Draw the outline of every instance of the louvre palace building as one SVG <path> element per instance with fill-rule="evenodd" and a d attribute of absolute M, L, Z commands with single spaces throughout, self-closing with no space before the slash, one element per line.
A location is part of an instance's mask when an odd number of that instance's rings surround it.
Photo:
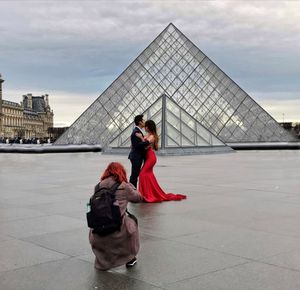
<path fill-rule="evenodd" d="M 49 102 L 49 97 L 47 94 L 40 96 L 34 96 L 31 94 L 23 95 L 23 100 L 19 103 L 14 102 L 2 99 L 2 85 L 4 81 L 0 73 L 0 138 L 23 138 L 27 139 L 36 138 L 44 138 L 48 137 L 48 128 L 53 126 L 53 112 L 50 107 Z"/>
<path fill-rule="evenodd" d="M 190 154 L 206 151 L 216 151 L 230 148 L 231 143 L 274 142 L 291 142 L 297 140 L 287 131 L 251 97 L 205 54 L 176 27 L 171 22 L 121 74 L 82 114 L 56 142 L 56 144 L 101 144 L 103 151 L 126 152 L 130 147 L 130 136 L 134 125 L 133 120 L 135 115 L 144 114 L 144 119 L 151 119 L 156 122 L 160 137 L 160 151 L 170 155 L 183 154 Z"/>

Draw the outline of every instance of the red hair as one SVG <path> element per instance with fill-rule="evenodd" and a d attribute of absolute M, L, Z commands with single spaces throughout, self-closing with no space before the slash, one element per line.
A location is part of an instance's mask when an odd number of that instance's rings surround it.
<path fill-rule="evenodd" d="M 126 171 L 124 167 L 121 163 L 115 162 L 111 162 L 105 170 L 100 179 L 101 181 L 109 177 L 113 177 L 117 182 L 122 183 L 123 181 L 127 183 L 128 182 L 127 180 Z"/>

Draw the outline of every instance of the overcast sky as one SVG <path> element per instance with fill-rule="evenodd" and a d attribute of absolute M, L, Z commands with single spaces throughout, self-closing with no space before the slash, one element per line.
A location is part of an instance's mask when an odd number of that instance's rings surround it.
<path fill-rule="evenodd" d="M 278 121 L 289 121 L 300 121 L 300 1 L 170 1 L 166 0 L 160 1 L 58 1 L 12 1 L 0 0 L 0 72 L 5 80 L 3 87 L 3 97 L 8 100 L 20 102 L 23 94 L 30 93 L 37 95 L 49 93 L 50 104 L 55 114 L 55 126 L 70 125 L 169 23 L 173 23 L 209 57 L 274 117 Z"/>

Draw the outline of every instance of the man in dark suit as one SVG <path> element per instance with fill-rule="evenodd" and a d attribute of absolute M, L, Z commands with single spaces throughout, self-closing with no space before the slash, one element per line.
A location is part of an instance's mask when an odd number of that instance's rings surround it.
<path fill-rule="evenodd" d="M 134 118 L 134 122 L 136 126 L 133 130 L 132 134 L 131 135 L 131 150 L 129 154 L 128 159 L 130 159 L 132 166 L 131 170 L 130 183 L 132 183 L 137 189 L 137 184 L 138 178 L 143 162 L 145 158 L 146 151 L 145 148 L 150 144 L 149 141 L 143 141 L 138 137 L 135 135 L 140 132 L 143 136 L 143 133 L 141 129 L 144 128 L 145 120 L 144 122 L 143 115 L 138 115 Z"/>

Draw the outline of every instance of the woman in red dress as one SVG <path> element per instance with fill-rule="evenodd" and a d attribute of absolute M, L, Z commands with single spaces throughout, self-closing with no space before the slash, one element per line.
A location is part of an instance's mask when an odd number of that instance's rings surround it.
<path fill-rule="evenodd" d="M 145 162 L 140 172 L 139 177 L 139 183 L 138 190 L 141 194 L 145 202 L 151 203 L 174 200 L 181 200 L 186 198 L 186 195 L 169 193 L 165 193 L 161 188 L 157 181 L 155 176 L 153 172 L 153 168 L 157 160 L 155 152 L 158 150 L 158 142 L 159 138 L 157 134 L 156 125 L 154 121 L 150 120 L 145 122 L 145 129 L 148 134 L 144 137 L 139 132 L 135 135 L 144 140 L 148 140 L 150 143 L 149 147 L 146 148 L 146 155 Z"/>

